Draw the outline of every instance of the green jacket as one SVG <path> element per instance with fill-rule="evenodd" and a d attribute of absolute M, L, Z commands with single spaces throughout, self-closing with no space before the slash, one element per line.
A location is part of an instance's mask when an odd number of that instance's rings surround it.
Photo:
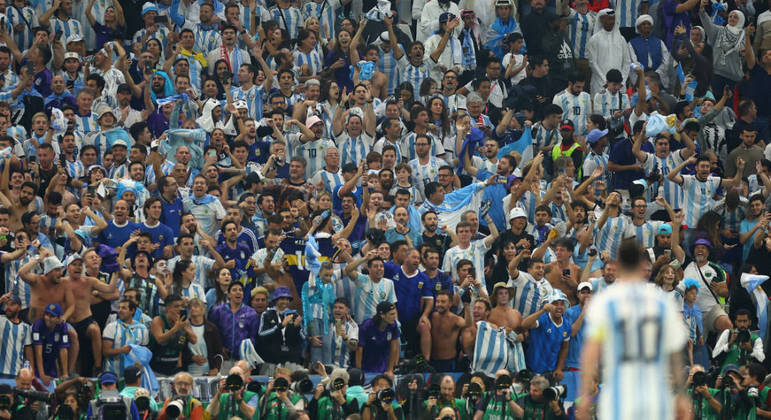
<path fill-rule="evenodd" d="M 262 414 L 261 419 L 268 420 L 285 420 L 289 415 L 289 411 L 284 403 L 281 402 L 277 397 L 275 392 L 271 392 L 264 404 L 261 404 L 260 410 L 257 410 Z M 292 404 L 297 404 L 298 401 L 305 399 L 304 396 L 290 392 L 289 397 Z M 305 405 L 307 406 L 307 400 Z"/>
<path fill-rule="evenodd" d="M 440 399 L 437 404 L 434 408 L 430 413 L 432 419 L 436 418 L 441 410 L 445 407 L 452 407 L 456 413 L 457 417 L 459 414 L 459 420 L 471 420 L 467 414 L 466 405 L 466 401 L 462 399 L 455 398 L 452 402 L 445 401 Z M 427 412 L 427 401 L 423 403 L 424 410 L 425 408 Z"/>
<path fill-rule="evenodd" d="M 709 405 L 707 400 L 696 393 L 694 393 L 692 389 L 689 389 L 693 403 L 695 420 L 719 420 L 719 414 L 713 411 Z M 716 398 L 719 391 L 718 389 L 708 388 L 711 395 Z"/>
<path fill-rule="evenodd" d="M 224 393 L 220 395 L 220 407 L 217 419 L 220 420 L 228 420 L 235 416 L 239 417 L 244 420 L 248 420 L 249 418 L 239 410 L 237 405 L 230 410 L 228 406 L 229 402 L 229 394 Z M 258 394 L 245 389 L 242 400 L 248 403 Z M 254 416 L 251 417 L 252 420 L 259 420 L 259 410 L 256 410 Z"/>

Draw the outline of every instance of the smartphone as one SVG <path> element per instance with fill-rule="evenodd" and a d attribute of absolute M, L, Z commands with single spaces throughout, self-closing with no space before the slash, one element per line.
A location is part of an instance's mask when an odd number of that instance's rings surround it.
<path fill-rule="evenodd" d="M 338 328 L 342 326 L 342 320 L 340 319 L 335 319 L 336 326 L 338 327 Z"/>
<path fill-rule="evenodd" d="M 61 38 L 63 34 L 63 31 L 56 31 L 54 39 L 55 41 L 59 41 Z"/>
<path fill-rule="evenodd" d="M 182 309 L 179 316 L 180 316 L 180 319 L 184 321 L 185 320 L 186 320 L 188 316 L 187 311 L 187 309 Z"/>
<path fill-rule="evenodd" d="M 34 68 L 34 64 L 33 62 L 28 60 L 25 64 L 25 68 L 26 68 L 28 74 L 33 75 L 35 74 Z"/>
<path fill-rule="evenodd" d="M 157 151 L 158 149 L 159 144 L 159 140 L 156 139 L 151 142 L 151 148 L 150 146 L 151 151 Z"/>
<path fill-rule="evenodd" d="M 155 16 L 154 18 L 154 22 L 156 23 L 160 23 L 164 24 L 168 23 L 168 17 L 164 15 L 160 15 L 162 16 Z"/>
<path fill-rule="evenodd" d="M 565 269 L 563 270 L 562 271 L 562 275 L 565 276 L 570 276 L 570 271 L 569 269 Z"/>
<path fill-rule="evenodd" d="M 150 63 L 148 60 L 145 64 L 145 66 L 144 70 L 145 74 L 152 74 L 152 70 L 153 70 L 151 61 Z"/>
<path fill-rule="evenodd" d="M 671 249 L 667 249 L 665 250 L 664 251 L 664 255 L 665 255 L 669 258 L 671 258 L 671 253 L 672 253 Z"/>
<path fill-rule="evenodd" d="M 588 256 L 592 257 L 597 255 L 597 250 L 593 248 L 590 248 L 588 252 Z"/>

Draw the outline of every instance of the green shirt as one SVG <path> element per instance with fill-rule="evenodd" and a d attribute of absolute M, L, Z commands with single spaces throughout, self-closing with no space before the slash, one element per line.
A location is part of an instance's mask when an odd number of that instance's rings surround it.
<path fill-rule="evenodd" d="M 441 410 L 445 407 L 452 407 L 456 413 L 456 416 L 460 415 L 460 420 L 471 420 L 467 414 L 466 405 L 466 401 L 464 400 L 456 398 L 449 402 L 442 399 L 439 400 L 432 413 L 432 417 L 436 417 Z M 427 401 L 423 403 L 423 407 L 427 407 Z"/>
<path fill-rule="evenodd" d="M 728 350 L 726 353 L 726 357 L 723 363 L 723 367 L 730 364 L 740 365 L 739 360 L 741 356 L 741 351 L 742 351 L 739 347 L 739 343 L 735 341 L 735 342 L 730 345 Z M 753 346 L 755 342 L 759 337 L 756 333 L 750 333 L 751 338 L 750 342 Z M 752 351 L 747 352 L 748 358 L 751 352 Z"/>
<path fill-rule="evenodd" d="M 549 401 L 543 400 L 545 401 L 537 402 L 532 400 L 528 394 L 517 401 L 518 405 L 522 408 L 524 412 L 522 420 L 547 420 L 556 418 L 553 410 L 549 405 Z"/>
<path fill-rule="evenodd" d="M 688 390 L 688 391 L 693 401 L 694 413 L 695 419 L 700 420 L 716 420 L 719 418 L 719 414 L 713 411 L 709 405 L 708 400 L 699 394 L 694 392 L 692 388 Z M 715 397 L 719 391 L 718 389 L 708 388 L 711 396 Z"/>
<path fill-rule="evenodd" d="M 264 420 L 285 420 L 289 415 L 289 411 L 285 404 L 278 399 L 275 392 L 272 392 L 269 396 L 264 406 L 265 412 Z M 293 405 L 304 398 L 301 394 L 289 393 L 289 399 Z"/>
<path fill-rule="evenodd" d="M 346 417 L 341 406 L 329 396 L 324 396 L 317 401 L 317 418 L 322 419 L 343 419 Z M 352 396 L 346 396 L 346 405 L 356 400 L 358 408 L 358 401 Z"/>
<path fill-rule="evenodd" d="M 220 407 L 218 415 L 218 420 L 228 420 L 235 416 L 245 420 L 249 419 L 246 414 L 241 412 L 238 406 L 239 405 L 237 401 L 233 400 L 234 405 L 232 409 L 228 407 L 230 402 L 229 394 L 224 393 L 220 395 Z M 246 389 L 243 394 L 242 400 L 247 403 L 257 394 Z M 259 410 L 256 410 L 254 415 L 251 419 L 255 420 L 259 419 Z"/>

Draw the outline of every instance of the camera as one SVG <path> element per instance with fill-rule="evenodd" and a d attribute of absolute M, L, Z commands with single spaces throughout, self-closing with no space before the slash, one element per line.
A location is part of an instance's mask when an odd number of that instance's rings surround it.
<path fill-rule="evenodd" d="M 333 381 L 332 386 L 333 391 L 338 391 L 344 388 L 345 384 L 345 381 L 341 378 L 338 377 Z"/>
<path fill-rule="evenodd" d="M 692 385 L 695 389 L 695 387 L 699 387 L 705 385 L 707 385 L 708 381 L 708 374 L 705 372 L 701 372 L 701 371 L 693 374 L 692 379 Z"/>
<path fill-rule="evenodd" d="M 439 385 L 437 384 L 432 384 L 428 387 L 427 394 L 428 394 L 428 398 L 439 398 L 439 397 L 441 393 L 441 389 Z"/>
<path fill-rule="evenodd" d="M 295 382 L 291 386 L 291 390 L 296 393 L 303 394 L 308 394 L 312 392 L 314 387 L 312 382 L 307 376 Z"/>
<path fill-rule="evenodd" d="M 543 395 L 546 400 L 550 401 L 554 401 L 559 399 L 565 394 L 566 388 L 564 385 L 556 385 L 543 390 Z"/>
<path fill-rule="evenodd" d="M 394 399 L 394 395 L 395 397 L 394 391 L 390 388 L 386 388 L 377 392 L 377 400 L 381 402 L 381 403 L 390 404 Z"/>
<path fill-rule="evenodd" d="M 588 255 L 589 257 L 593 257 L 597 255 L 597 250 L 593 248 L 590 248 L 588 251 Z"/>
<path fill-rule="evenodd" d="M 742 343 L 751 341 L 751 336 L 749 330 L 745 328 L 738 329 L 737 340 L 735 340 L 739 343 Z"/>
<path fill-rule="evenodd" d="M 172 401 L 166 406 L 165 413 L 167 418 L 174 419 L 178 417 L 183 413 L 185 403 L 181 400 L 177 399 Z"/>
<path fill-rule="evenodd" d="M 512 383 L 512 378 L 508 375 L 500 375 L 495 381 L 495 389 L 498 390 L 507 390 L 511 387 Z"/>
<path fill-rule="evenodd" d="M 467 398 L 474 400 L 478 399 L 482 394 L 482 389 L 480 385 L 478 383 L 474 382 L 470 382 L 468 386 L 468 388 L 464 397 Z"/>
<path fill-rule="evenodd" d="M 273 384 L 273 389 L 277 392 L 283 392 L 288 390 L 289 388 L 289 383 L 286 378 L 280 377 L 276 378 Z"/>
<path fill-rule="evenodd" d="M 69 405 L 65 404 L 60 404 L 57 409 L 55 413 L 55 418 L 58 420 L 75 420 L 75 413 Z"/>
<path fill-rule="evenodd" d="M 0 410 L 10 410 L 11 406 L 11 398 L 6 395 L 0 395 Z"/>
<path fill-rule="evenodd" d="M 224 391 L 228 392 L 232 392 L 239 391 L 243 386 L 243 380 L 240 375 L 236 374 L 230 374 L 226 379 Z"/>
<path fill-rule="evenodd" d="M 54 395 L 50 393 L 38 391 L 30 390 L 15 390 L 15 395 L 27 400 L 44 402 L 49 405 L 54 405 Z"/>

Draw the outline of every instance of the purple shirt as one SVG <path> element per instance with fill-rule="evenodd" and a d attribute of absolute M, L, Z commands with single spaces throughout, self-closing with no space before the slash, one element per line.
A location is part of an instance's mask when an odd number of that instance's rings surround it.
<path fill-rule="evenodd" d="M 61 323 L 55 326 L 53 330 L 48 329 L 43 318 L 41 318 L 34 323 L 32 327 L 32 342 L 33 346 L 42 345 L 42 350 L 43 370 L 46 375 L 53 377 L 57 377 L 57 369 L 56 365 L 60 349 L 69 348 L 68 331 L 66 323 Z"/>
<path fill-rule="evenodd" d="M 160 137 L 165 131 L 169 129 L 169 121 L 162 113 L 160 109 L 156 109 L 148 118 L 147 123 L 149 129 L 155 138 Z"/>
<path fill-rule="evenodd" d="M 45 98 L 49 96 L 52 92 L 51 87 L 51 83 L 53 75 L 46 67 L 45 69 L 35 75 L 33 82 L 34 88 Z"/>
<path fill-rule="evenodd" d="M 372 318 L 364 321 L 359 328 L 359 343 L 363 348 L 363 352 L 361 366 L 362 371 L 367 372 L 374 372 L 383 373 L 388 367 L 388 363 L 390 355 L 390 345 L 391 341 L 400 337 L 400 331 L 395 322 L 381 330 Z"/>
<path fill-rule="evenodd" d="M 214 307 L 209 315 L 209 320 L 218 327 L 222 338 L 223 346 L 229 350 L 232 359 L 238 360 L 241 356 L 238 354 L 240 344 L 244 339 L 256 337 L 259 329 L 259 317 L 254 309 L 249 306 L 242 304 L 241 308 L 235 313 L 233 313 L 228 302 Z"/>

